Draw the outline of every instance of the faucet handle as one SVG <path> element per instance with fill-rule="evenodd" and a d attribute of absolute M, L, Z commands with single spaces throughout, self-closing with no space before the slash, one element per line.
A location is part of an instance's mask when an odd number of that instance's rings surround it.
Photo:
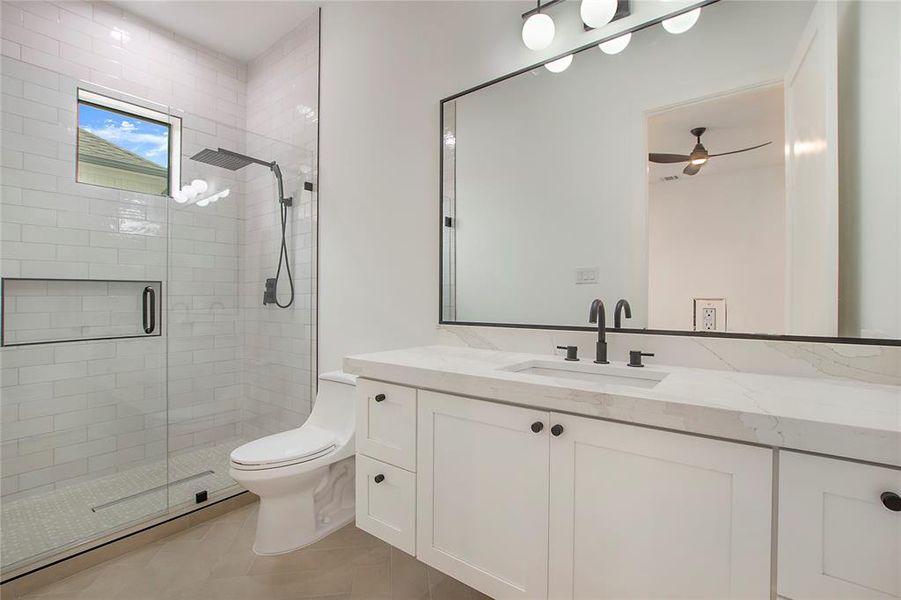
<path fill-rule="evenodd" d="M 646 366 L 642 363 L 642 357 L 653 357 L 656 355 L 653 353 L 644 353 L 638 350 L 634 350 L 629 352 L 629 362 L 627 366 L 632 367 L 642 367 Z"/>
<path fill-rule="evenodd" d="M 578 347 L 572 345 L 570 346 L 556 346 L 556 348 L 562 350 L 566 350 L 566 355 L 565 360 L 570 361 L 579 361 L 578 354 Z"/>

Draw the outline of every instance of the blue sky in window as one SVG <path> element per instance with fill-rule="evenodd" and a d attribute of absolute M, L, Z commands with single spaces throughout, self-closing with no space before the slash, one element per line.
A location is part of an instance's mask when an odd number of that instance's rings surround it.
<path fill-rule="evenodd" d="M 81 103 L 79 107 L 79 128 L 84 129 L 118 146 L 145 158 L 163 167 L 168 167 L 168 127 L 140 119 Z"/>

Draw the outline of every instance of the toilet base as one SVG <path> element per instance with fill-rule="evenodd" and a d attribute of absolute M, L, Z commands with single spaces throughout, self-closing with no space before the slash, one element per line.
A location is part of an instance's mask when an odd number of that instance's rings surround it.
<path fill-rule="evenodd" d="M 309 546 L 317 542 L 345 526 L 353 522 L 355 517 L 354 513 L 351 511 L 347 516 L 340 520 L 334 521 L 323 528 L 318 529 L 314 537 L 303 540 L 298 546 L 274 552 L 268 552 L 262 551 L 257 547 L 256 540 L 252 549 L 254 553 L 259 556 L 275 556 L 292 552 Z M 256 538 L 259 539 L 259 531 Z"/>
<path fill-rule="evenodd" d="M 291 478 L 289 489 L 282 489 L 280 494 L 274 496 L 271 489 L 250 489 L 261 492 L 256 534 L 253 550 L 256 555 L 271 556 L 291 552 L 312 544 L 354 520 L 353 490 L 354 472 L 354 459 L 351 457 L 337 463 Z"/>

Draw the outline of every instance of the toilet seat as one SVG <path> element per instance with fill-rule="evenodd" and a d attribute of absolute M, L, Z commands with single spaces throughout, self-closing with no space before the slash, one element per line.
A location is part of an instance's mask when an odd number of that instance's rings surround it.
<path fill-rule="evenodd" d="M 327 455 L 336 449 L 336 439 L 332 432 L 313 426 L 305 426 L 300 428 L 268 436 L 242 445 L 231 453 L 231 464 L 234 469 L 247 471 L 279 468 L 310 461 Z"/>

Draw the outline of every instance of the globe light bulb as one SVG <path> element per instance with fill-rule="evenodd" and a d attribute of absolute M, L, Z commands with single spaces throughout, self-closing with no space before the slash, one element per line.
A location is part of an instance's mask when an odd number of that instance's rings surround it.
<path fill-rule="evenodd" d="M 701 8 L 697 8 L 688 12 L 663 20 L 662 24 L 665 30 L 673 34 L 680 34 L 686 32 L 694 26 L 698 20 L 701 13 Z"/>
<path fill-rule="evenodd" d="M 530 16 L 523 25 L 522 30 L 522 39 L 525 46 L 531 50 L 542 50 L 548 47 L 552 43 L 555 33 L 555 26 L 552 18 L 548 15 L 541 13 L 537 13 Z"/>
<path fill-rule="evenodd" d="M 602 27 L 610 22 L 613 18 L 616 12 L 618 3 L 617 0 L 582 0 L 580 7 L 580 13 L 582 21 L 588 26 L 596 29 Z"/>
<path fill-rule="evenodd" d="M 609 55 L 617 54 L 621 52 L 627 47 L 630 42 L 632 34 L 629 31 L 628 33 L 601 43 L 599 45 L 600 50 Z"/>
<path fill-rule="evenodd" d="M 568 55 L 554 61 L 548 63 L 544 65 L 547 69 L 553 73 L 560 73 L 564 71 L 569 67 L 573 60 L 573 55 Z"/>
<path fill-rule="evenodd" d="M 208 206 L 210 202 L 210 198 L 208 197 L 200 200 L 196 202 L 196 206 L 203 207 L 204 207 Z"/>
<path fill-rule="evenodd" d="M 175 202 L 179 204 L 184 204 L 188 202 L 187 196 L 180 190 L 175 190 L 171 195 Z"/>
<path fill-rule="evenodd" d="M 192 200 L 197 197 L 198 193 L 191 185 L 186 185 L 182 187 L 181 193 L 186 197 L 188 201 Z"/>
<path fill-rule="evenodd" d="M 226 188 L 218 193 L 219 198 L 224 198 L 228 197 L 230 193 L 230 189 Z"/>
<path fill-rule="evenodd" d="M 207 181 L 200 179 L 193 179 L 190 185 L 199 195 L 207 191 L 209 187 Z"/>

